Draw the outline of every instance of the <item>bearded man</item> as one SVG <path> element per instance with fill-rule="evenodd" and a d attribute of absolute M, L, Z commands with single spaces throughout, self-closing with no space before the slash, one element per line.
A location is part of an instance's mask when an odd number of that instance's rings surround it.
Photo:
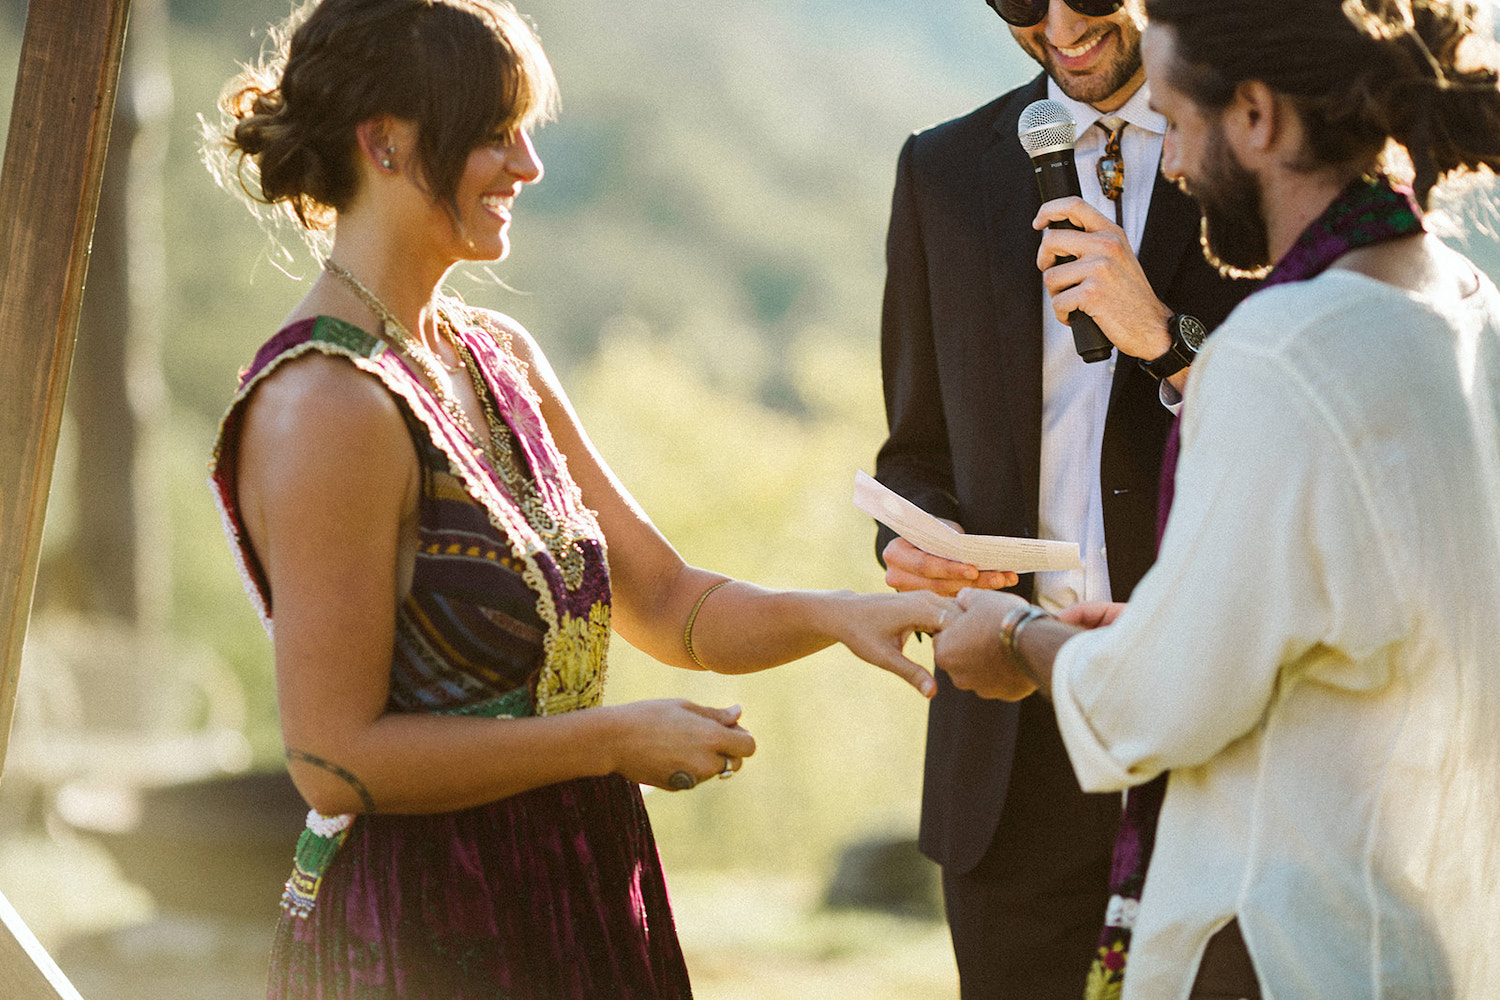
<path fill-rule="evenodd" d="M 1208 252 L 1222 269 L 1270 274 L 1207 343 L 1187 382 L 1175 496 L 1158 559 L 1126 605 L 1081 605 L 1059 620 L 1014 595 L 964 590 L 962 615 L 936 636 L 935 659 L 956 686 L 995 700 L 1047 695 L 1079 782 L 1093 792 L 1133 788 L 1169 773 L 1123 981 L 1123 998 L 1319 997 L 1323 1000 L 1482 1000 L 1500 995 L 1500 691 L 1500 292 L 1472 263 L 1425 231 L 1424 211 L 1439 180 L 1500 165 L 1500 69 L 1474 3 L 1425 0 L 1149 0 L 1143 55 L 1167 129 L 1162 168 L 1202 203 Z"/>

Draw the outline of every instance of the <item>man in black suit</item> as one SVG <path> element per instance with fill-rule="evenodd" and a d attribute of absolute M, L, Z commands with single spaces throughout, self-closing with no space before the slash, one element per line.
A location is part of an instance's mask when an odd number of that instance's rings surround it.
<path fill-rule="evenodd" d="M 1079 541 L 1084 570 L 1026 575 L 967 566 L 927 555 L 881 527 L 877 544 L 890 586 L 952 594 L 964 586 L 1005 587 L 1054 609 L 1092 598 L 1123 601 L 1154 558 L 1159 469 L 1176 399 L 1201 330 L 1218 324 L 1253 285 L 1222 279 L 1199 250 L 1199 211 L 1157 171 L 1166 122 L 1149 110 L 1138 48 L 1144 17 L 1140 0 L 988 0 L 1044 72 L 1030 83 L 967 115 L 910 136 L 900 156 L 888 237 L 882 349 L 889 436 L 877 459 L 877 479 L 922 507 L 968 532 Z M 956 689 L 942 676 L 929 716 L 921 831 L 921 849 L 943 867 L 943 893 L 965 1000 L 1079 1000 L 1106 912 L 1110 857 L 1121 804 L 1119 795 L 1085 795 L 1076 782 L 1049 706 L 1034 696 L 1016 704 L 985 700 Z M 1043 97 L 1061 101 L 1078 122 L 1077 160 L 1084 197 L 1041 206 L 1032 165 L 1016 136 L 1021 110 Z M 1108 361 L 1084 364 L 1062 319 L 1077 308 L 1092 315 L 1117 349 Z M 1124 168 L 1123 190 L 1108 197 L 1119 171 L 1094 171 L 1099 160 Z M 1084 231 L 1039 230 L 1043 223 L 1064 216 Z M 1063 254 L 1078 260 L 1051 266 Z"/>

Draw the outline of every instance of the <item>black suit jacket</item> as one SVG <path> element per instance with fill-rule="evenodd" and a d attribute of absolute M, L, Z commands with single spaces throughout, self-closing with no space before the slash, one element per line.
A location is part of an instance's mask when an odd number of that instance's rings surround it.
<path fill-rule="evenodd" d="M 1030 224 L 1041 204 L 1033 169 L 1017 138 L 1017 121 L 1025 106 L 1046 96 L 1046 77 L 1042 76 L 973 113 L 911 136 L 900 155 L 888 237 L 882 344 L 885 399 L 890 433 L 877 458 L 877 479 L 937 516 L 954 519 L 972 533 L 1035 537 L 1037 529 L 1042 402 L 1042 283 L 1036 260 L 1041 236 Z M 921 833 L 923 852 L 953 871 L 970 871 L 982 858 L 996 830 L 1010 784 L 1019 709 L 1016 704 L 981 699 L 943 682 L 930 708 Z M 1100 475 L 1110 582 L 1115 600 L 1125 600 L 1154 558 L 1159 468 L 1171 416 L 1159 402 L 1157 383 L 1132 360 L 1118 355 L 1102 448 Z M 1212 329 L 1253 286 L 1224 280 L 1204 260 L 1199 245 L 1199 211 L 1189 198 L 1158 174 L 1138 258 L 1158 297 L 1174 309 L 1198 316 Z M 1024 576 L 1017 590 L 1030 597 L 1033 579 Z M 882 528 L 876 546 L 880 551 L 892 535 Z"/>

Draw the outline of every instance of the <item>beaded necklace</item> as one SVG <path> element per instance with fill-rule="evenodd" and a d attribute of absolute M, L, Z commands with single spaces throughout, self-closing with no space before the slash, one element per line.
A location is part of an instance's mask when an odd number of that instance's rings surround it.
<path fill-rule="evenodd" d="M 455 336 L 452 341 L 460 358 L 467 370 L 476 395 L 481 403 L 490 432 L 487 454 L 492 468 L 499 476 L 527 520 L 552 552 L 567 585 L 572 589 L 580 585 L 585 567 L 584 554 L 577 543 L 589 537 L 588 533 L 567 521 L 556 518 L 537 488 L 534 476 L 529 475 L 513 445 L 510 429 L 497 412 L 478 365 L 463 339 Z"/>
<path fill-rule="evenodd" d="M 467 433 L 472 442 L 478 443 L 479 439 L 459 401 L 451 392 L 442 370 L 448 367 L 436 353 L 415 337 L 384 303 L 368 288 L 344 268 L 326 258 L 322 265 L 325 271 L 346 285 L 376 316 L 380 323 L 380 338 L 405 354 L 420 368 L 427 379 L 434 396 L 445 413 Z M 462 355 L 460 367 L 464 367 Z"/>
<path fill-rule="evenodd" d="M 410 357 L 423 371 L 442 410 L 465 433 L 477 452 L 486 458 L 527 521 L 553 555 L 569 589 L 575 589 L 581 584 L 585 568 L 584 554 L 578 543 L 590 537 L 586 531 L 554 516 L 512 445 L 510 428 L 497 412 L 489 389 L 469 348 L 452 330 L 447 317 L 439 310 L 440 329 L 448 326 L 448 338 L 459 358 L 458 368 L 467 371 L 473 391 L 482 408 L 488 432 L 488 444 L 484 445 L 460 403 L 440 373 L 441 357 L 411 335 L 405 326 L 372 291 L 345 269 L 329 260 L 323 262 L 324 269 L 351 289 L 382 323 L 381 338 Z"/>

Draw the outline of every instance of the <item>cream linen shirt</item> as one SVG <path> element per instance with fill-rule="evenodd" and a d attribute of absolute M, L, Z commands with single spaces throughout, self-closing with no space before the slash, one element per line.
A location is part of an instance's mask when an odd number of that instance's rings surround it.
<path fill-rule="evenodd" d="M 1210 338 L 1189 382 L 1175 504 L 1158 560 L 1115 625 L 1070 639 L 1057 657 L 1053 682 L 1057 717 L 1077 774 L 1087 791 L 1117 790 L 1172 772 L 1125 977 L 1124 1000 L 1187 998 L 1203 948 L 1215 930 L 1237 917 L 1268 1000 L 1493 1000 L 1500 997 L 1500 298 L 1487 278 L 1464 300 L 1429 301 L 1348 271 L 1331 270 L 1310 281 L 1267 289 L 1248 298 Z"/>

